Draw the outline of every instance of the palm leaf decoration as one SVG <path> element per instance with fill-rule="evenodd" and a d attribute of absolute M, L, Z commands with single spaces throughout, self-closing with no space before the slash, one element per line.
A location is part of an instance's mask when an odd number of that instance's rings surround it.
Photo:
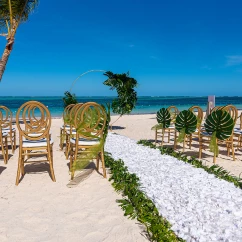
<path fill-rule="evenodd" d="M 207 118 L 204 125 L 207 133 L 212 134 L 210 144 L 209 146 L 211 151 L 216 155 L 218 155 L 218 151 L 217 140 L 224 140 L 228 139 L 231 135 L 233 131 L 234 126 L 234 122 L 230 114 L 224 110 L 217 110 L 213 112 L 207 117 Z"/>
<path fill-rule="evenodd" d="M 178 137 L 177 142 L 183 142 L 185 138 L 185 136 L 191 134 L 196 131 L 197 125 L 197 119 L 195 114 L 189 110 L 182 110 L 184 111 L 180 112 L 176 118 L 175 126 L 176 128 L 179 132 L 180 133 Z"/>
<path fill-rule="evenodd" d="M 157 113 L 157 121 L 160 126 L 160 127 L 164 129 L 169 127 L 171 122 L 171 117 L 170 113 L 167 109 L 163 108 L 161 108 Z"/>

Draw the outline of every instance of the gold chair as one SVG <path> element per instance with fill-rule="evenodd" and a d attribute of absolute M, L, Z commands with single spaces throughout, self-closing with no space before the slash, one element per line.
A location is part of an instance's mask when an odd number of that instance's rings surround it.
<path fill-rule="evenodd" d="M 66 131 L 70 129 L 70 121 L 69 116 L 70 118 L 70 113 L 71 109 L 75 106 L 75 104 L 71 104 L 69 105 L 64 109 L 63 116 L 63 120 L 64 124 L 60 127 L 60 145 L 59 145 L 61 150 L 63 150 L 63 147 L 65 140 Z"/>
<path fill-rule="evenodd" d="M 104 147 L 103 134 L 106 123 L 107 118 L 106 113 L 102 106 L 94 102 L 88 102 L 78 107 L 75 114 L 74 122 L 74 126 L 77 132 L 75 134 L 73 138 L 70 138 L 70 161 L 71 179 L 73 179 L 74 175 L 73 163 L 76 161 L 79 151 L 81 155 L 91 154 L 92 150 L 90 149 L 94 148 L 98 149 L 98 153 L 96 159 L 97 161 L 96 166 L 99 171 L 99 159 L 101 158 L 103 170 L 103 175 L 106 179 L 106 173 L 104 157 Z"/>
<path fill-rule="evenodd" d="M 0 143 L 2 154 L 4 161 L 5 164 L 7 164 L 8 158 L 8 142 L 7 138 L 8 134 L 6 133 L 2 133 L 0 129 Z"/>
<path fill-rule="evenodd" d="M 234 161 L 235 160 L 234 147 L 234 130 L 231 135 L 228 139 L 224 140 L 220 140 L 216 139 L 216 143 L 219 144 L 217 145 L 225 143 L 226 145 L 227 151 L 227 155 L 230 156 L 230 152 L 232 151 L 232 156 Z M 216 107 L 211 111 L 213 112 L 216 110 L 223 110 L 229 113 L 233 120 L 234 124 L 235 125 L 238 115 L 238 111 L 236 107 L 232 105 L 227 105 L 223 107 Z M 203 158 L 202 157 L 202 153 L 203 145 L 205 143 L 209 143 L 211 139 L 211 134 L 208 133 L 204 131 L 200 133 L 199 146 L 199 159 Z M 217 162 L 216 161 L 216 155 L 214 155 L 213 159 L 213 163 Z"/>
<path fill-rule="evenodd" d="M 168 142 L 169 144 L 170 140 L 171 133 L 173 133 L 174 139 L 174 143 L 176 138 L 175 121 L 176 117 L 179 113 L 179 111 L 177 107 L 173 106 L 170 106 L 166 109 L 170 112 L 171 118 L 171 125 L 163 131 L 168 133 Z M 156 129 L 155 132 L 155 144 L 156 144 L 159 137 L 163 138 L 162 139 L 162 144 L 163 146 L 163 141 L 164 139 L 162 131 Z"/>
<path fill-rule="evenodd" d="M 197 127 L 196 131 L 189 136 L 189 147 L 191 150 L 191 147 L 193 136 L 196 136 L 198 138 L 198 142 L 199 141 L 201 129 L 201 127 L 203 119 L 203 111 L 201 107 L 197 106 L 192 106 L 192 107 L 188 109 L 193 112 L 197 117 Z"/>
<path fill-rule="evenodd" d="M 76 112 L 80 106 L 81 107 L 84 104 L 82 103 L 79 103 L 75 104 L 72 108 L 69 113 L 69 116 L 66 117 L 69 119 L 70 126 L 69 129 L 67 129 L 65 133 L 66 137 L 66 149 L 65 151 L 66 159 L 68 159 L 70 151 L 70 138 L 71 138 L 76 134 L 76 130 L 74 126 L 74 120 Z"/>
<path fill-rule="evenodd" d="M 10 109 L 9 109 L 5 106 L 0 106 L 0 113 L 1 113 L 0 117 L 0 121 L 1 131 L 3 133 L 7 133 L 7 137 L 8 141 L 10 143 L 12 150 L 12 152 L 13 154 L 16 149 L 16 129 L 12 127 L 12 113 Z"/>
<path fill-rule="evenodd" d="M 20 184 L 19 183 L 20 175 L 24 176 L 25 172 L 24 168 L 24 164 L 28 163 L 41 162 L 49 162 L 50 168 L 50 174 L 53 181 L 56 182 L 55 178 L 53 166 L 53 141 L 50 137 L 51 117 L 50 113 L 47 107 L 41 103 L 36 101 L 30 101 L 23 104 L 18 110 L 16 117 L 16 124 L 19 131 L 19 153 L 17 174 L 16 181 L 16 185 Z M 46 156 L 47 160 L 39 160 L 29 161 L 30 157 L 42 156 Z M 23 121 L 23 125 L 19 124 Z M 26 155 L 27 159 L 24 159 Z"/>

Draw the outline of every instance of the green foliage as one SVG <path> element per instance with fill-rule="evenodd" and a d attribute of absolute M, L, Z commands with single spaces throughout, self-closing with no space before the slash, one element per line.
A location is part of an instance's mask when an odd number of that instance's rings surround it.
<path fill-rule="evenodd" d="M 109 78 L 105 82 L 104 80 L 104 85 L 105 85 L 109 86 L 111 90 L 112 90 L 116 89 L 118 96 L 118 98 L 114 99 L 112 103 L 112 108 L 113 112 L 121 115 L 128 114 L 132 111 L 136 104 L 137 100 L 137 94 L 134 88 L 137 87 L 137 81 L 133 78 L 129 77 L 129 73 L 117 74 L 113 74 L 112 72 L 108 71 L 103 74 Z"/>
<path fill-rule="evenodd" d="M 204 125 L 205 127 L 206 132 L 211 133 L 212 133 L 209 146 L 210 150 L 210 151 L 214 153 L 214 155 L 218 155 L 218 150 L 217 139 L 222 140 L 228 139 L 231 135 L 233 131 L 234 126 L 234 122 L 232 118 L 229 113 L 224 110 L 217 110 L 213 112 L 207 117 L 207 118 Z"/>
<path fill-rule="evenodd" d="M 167 109 L 163 108 L 161 108 L 157 113 L 157 122 L 160 124 L 162 124 L 163 128 L 168 128 L 170 125 L 171 121 L 171 117 L 170 113 Z"/>
<path fill-rule="evenodd" d="M 103 108 L 105 113 L 102 113 L 101 110 L 97 110 L 96 108 L 90 108 L 86 110 L 81 121 L 76 130 L 77 133 L 81 135 L 81 137 L 92 139 L 98 141 L 98 145 L 93 145 L 87 148 L 79 154 L 73 164 L 73 169 L 74 171 L 83 169 L 87 166 L 88 166 L 90 162 L 98 157 L 100 152 L 104 149 L 104 146 L 108 132 L 108 128 L 110 120 L 110 104 L 109 106 L 108 104 L 106 108 L 103 104 L 102 106 Z M 97 137 L 98 132 L 103 128 L 104 125 L 103 133 L 103 137 L 102 135 Z M 81 119 L 81 117 L 82 111 L 77 112 L 81 115 L 76 117 Z M 106 119 L 106 123 L 104 123 L 105 118 Z"/>
<path fill-rule="evenodd" d="M 211 133 L 217 132 L 216 133 L 216 138 L 220 140 L 224 140 L 230 137 L 232 133 L 234 126 L 234 122 L 232 118 L 229 113 L 224 110 L 217 110 L 213 112 L 207 117 L 207 118 L 204 125 L 205 127 L 206 132 Z"/>
<path fill-rule="evenodd" d="M 65 109 L 68 105 L 73 104 L 77 104 L 77 100 L 75 94 L 72 94 L 68 91 L 67 90 L 64 94 L 65 96 L 63 98 L 64 107 Z"/>
<path fill-rule="evenodd" d="M 164 241 L 168 242 L 183 241 L 183 240 L 177 237 L 171 229 L 171 226 L 167 220 L 159 215 L 159 213 L 153 202 L 140 190 L 140 185 L 139 178 L 134 174 L 130 174 L 127 168 L 122 160 L 114 160 L 109 154 L 105 153 L 105 159 L 106 167 L 109 167 L 112 174 L 109 180 L 113 181 L 112 185 L 116 191 L 122 193 L 123 199 L 116 200 L 124 211 L 124 215 L 132 219 L 136 219 L 140 222 L 145 225 L 149 239 L 153 241 L 161 242 Z"/>
<path fill-rule="evenodd" d="M 106 124 L 105 126 L 103 135 L 104 141 L 105 143 L 108 134 L 109 126 L 111 119 L 111 106 L 108 102 L 105 107 L 103 104 L 102 106 L 104 109 L 106 113 L 107 121 L 106 119 Z"/>
<path fill-rule="evenodd" d="M 182 110 L 184 111 L 180 112 L 176 118 L 175 127 L 180 133 L 178 138 L 177 141 L 178 142 L 182 142 L 185 138 L 186 133 L 188 135 L 194 132 L 196 132 L 195 131 L 197 127 L 197 119 L 195 114 L 189 110 Z"/>
<path fill-rule="evenodd" d="M 11 7 L 12 17 L 15 21 L 20 22 L 26 21 L 27 20 L 29 15 L 34 9 L 37 5 L 38 4 L 38 0 L 25 0 L 27 1 L 21 0 L 11 0 Z M 10 22 L 10 15 L 9 0 L 0 0 L 0 29 L 5 29 L 6 27 L 6 21 L 9 22 Z"/>
<path fill-rule="evenodd" d="M 160 150 L 161 154 L 166 154 L 174 157 L 186 163 L 188 163 L 192 165 L 197 168 L 201 168 L 203 169 L 210 174 L 214 174 L 217 178 L 225 180 L 232 183 L 237 187 L 241 188 L 242 190 L 242 178 L 232 175 L 227 171 L 223 168 L 217 165 L 214 165 L 209 167 L 205 165 L 203 165 L 202 161 L 199 160 L 194 157 L 189 157 L 184 154 L 185 153 L 180 152 L 176 152 L 173 148 L 163 147 L 158 147 L 159 150 Z M 156 149 L 157 148 L 154 144 L 149 141 L 145 140 L 141 140 L 137 143 L 148 147 Z"/>

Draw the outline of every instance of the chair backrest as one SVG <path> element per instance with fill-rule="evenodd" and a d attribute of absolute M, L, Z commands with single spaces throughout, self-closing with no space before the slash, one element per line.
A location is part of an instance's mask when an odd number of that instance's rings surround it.
<path fill-rule="evenodd" d="M 198 121 L 198 126 L 201 126 L 203 119 L 203 111 L 201 107 L 197 106 L 193 106 L 188 109 L 193 112 L 197 117 Z"/>
<path fill-rule="evenodd" d="M 234 126 L 235 125 L 238 117 L 238 111 L 236 107 L 232 105 L 227 105 L 223 107 L 222 106 L 222 110 L 224 110 L 228 112 L 231 116 L 234 122 Z"/>
<path fill-rule="evenodd" d="M 99 138 L 103 136 L 103 132 L 105 127 L 107 118 L 106 113 L 106 112 L 102 106 L 94 102 L 88 102 L 81 105 L 76 109 L 76 111 L 74 121 L 74 125 L 77 131 L 77 136 L 83 138 L 88 139 Z"/>
<path fill-rule="evenodd" d="M 72 104 L 68 105 L 64 110 L 63 115 L 64 124 L 69 124 L 69 122 L 70 112 L 75 105 L 76 104 Z"/>
<path fill-rule="evenodd" d="M 240 131 L 242 128 L 242 112 L 239 117 L 240 119 Z"/>
<path fill-rule="evenodd" d="M 171 118 L 172 121 L 170 122 L 174 122 L 176 118 L 176 117 L 179 113 L 179 111 L 177 107 L 175 106 L 170 106 L 166 109 L 170 112 Z"/>
<path fill-rule="evenodd" d="M 10 109 L 9 109 L 5 106 L 0 106 L 0 131 L 5 128 L 9 128 L 11 133 L 12 127 L 12 113 Z"/>
<path fill-rule="evenodd" d="M 24 103 L 18 110 L 16 117 L 16 124 L 19 131 L 20 141 L 23 137 L 29 140 L 38 140 L 44 138 L 48 139 L 49 141 L 49 132 L 51 124 L 51 116 L 49 111 L 47 107 L 43 104 L 39 102 L 35 101 L 31 101 Z M 21 122 L 23 123 L 21 128 Z"/>

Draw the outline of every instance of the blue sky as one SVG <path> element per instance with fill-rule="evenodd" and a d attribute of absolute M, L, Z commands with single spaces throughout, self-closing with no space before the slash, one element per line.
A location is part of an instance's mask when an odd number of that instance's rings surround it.
<path fill-rule="evenodd" d="M 88 1 L 72 0 L 68 2 L 61 0 L 54 0 L 48 1 L 40 0 L 39 6 L 29 18 L 28 22 L 21 25 L 18 30 L 13 50 L 0 86 L 0 95 L 58 95 L 62 96 L 65 90 L 69 90 L 73 81 L 82 73 L 91 69 L 109 70 L 115 73 L 121 73 L 129 71 L 131 76 L 138 80 L 139 86 L 137 90 L 138 95 L 196 95 L 200 96 L 213 94 L 217 95 L 242 96 L 242 0 L 200 0 L 196 1 L 180 0 L 118 0 Z M 73 92 L 81 96 L 100 95 L 117 95 L 101 83 L 106 79 L 101 73 L 90 73 L 79 79 L 73 88 Z M 5 39 L 0 37 L 0 50 L 3 51 L 5 44 Z"/>

